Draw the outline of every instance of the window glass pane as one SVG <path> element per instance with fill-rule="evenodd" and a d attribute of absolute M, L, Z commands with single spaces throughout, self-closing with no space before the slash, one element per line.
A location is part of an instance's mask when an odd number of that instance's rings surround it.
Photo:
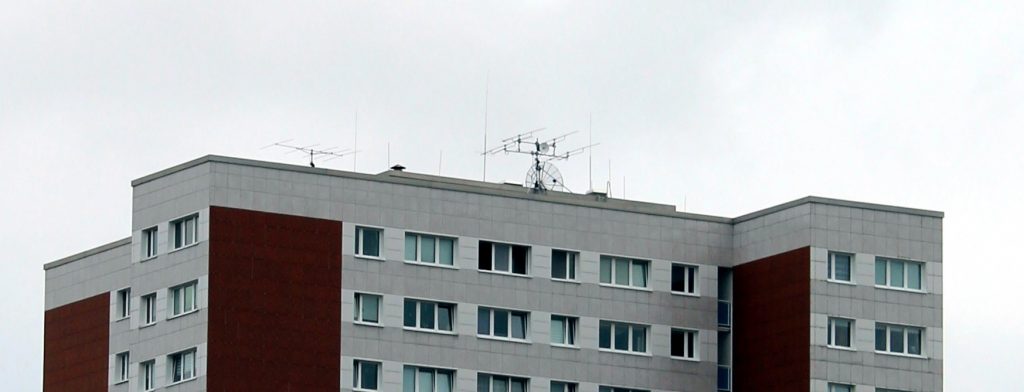
<path fill-rule="evenodd" d="M 431 236 L 420 236 L 420 261 L 432 263 L 435 262 L 435 237 Z"/>
<path fill-rule="evenodd" d="M 612 263 L 611 259 L 605 256 L 601 256 L 600 261 L 600 283 L 612 283 L 611 275 L 612 267 Z"/>
<path fill-rule="evenodd" d="M 877 259 L 875 265 L 875 285 L 886 285 L 887 279 L 887 264 L 885 260 Z"/>
<path fill-rule="evenodd" d="M 379 321 L 378 316 L 379 297 L 370 295 L 365 296 L 361 296 L 362 304 L 362 321 L 375 323 Z"/>
<path fill-rule="evenodd" d="M 451 373 L 446 371 L 438 371 L 436 375 L 437 381 L 437 392 L 452 392 L 452 379 L 453 377 Z"/>
<path fill-rule="evenodd" d="M 438 305 L 438 329 L 445 331 L 452 331 L 452 313 L 451 305 L 444 304 L 446 305 Z"/>
<path fill-rule="evenodd" d="M 565 344 L 565 331 L 564 318 L 557 316 L 552 316 L 551 323 L 551 342 L 556 343 Z"/>
<path fill-rule="evenodd" d="M 505 377 L 492 377 L 493 383 L 493 387 L 492 392 L 508 392 L 508 379 Z"/>
<path fill-rule="evenodd" d="M 417 327 L 416 318 L 417 302 L 412 300 L 407 299 L 404 303 L 404 326 L 409 327 Z"/>
<path fill-rule="evenodd" d="M 632 340 L 633 338 L 632 350 L 636 352 L 646 352 L 646 328 L 636 326 L 632 326 Z"/>
<path fill-rule="evenodd" d="M 837 319 L 834 320 L 835 332 L 835 345 L 843 347 L 851 347 L 850 337 L 851 331 L 850 325 L 852 323 L 848 320 Z"/>
<path fill-rule="evenodd" d="M 696 339 L 697 333 L 691 331 L 686 334 L 687 340 L 687 358 L 696 358 L 695 352 L 697 345 Z"/>
<path fill-rule="evenodd" d="M 520 246 L 516 246 L 512 248 L 512 273 L 519 274 L 526 274 L 527 272 L 528 255 L 529 249 L 528 247 Z"/>
<path fill-rule="evenodd" d="M 494 244 L 494 269 L 498 271 L 502 271 L 509 272 L 509 263 L 511 255 L 511 250 L 509 245 L 501 244 Z"/>
<path fill-rule="evenodd" d="M 480 392 L 490 392 L 490 376 L 483 374 L 478 374 L 477 391 Z"/>
<path fill-rule="evenodd" d="M 440 258 L 439 262 L 444 265 L 453 265 L 454 261 L 454 240 L 450 238 L 439 238 L 439 247 L 440 245 L 439 254 Z"/>
<path fill-rule="evenodd" d="M 361 388 L 373 390 L 377 390 L 378 376 L 377 364 L 369 362 L 360 362 L 360 373 Z"/>
<path fill-rule="evenodd" d="M 697 271 L 697 267 L 686 267 L 687 276 L 687 280 L 688 284 L 686 288 L 686 292 L 691 293 L 696 293 L 696 286 L 695 282 Z"/>
<path fill-rule="evenodd" d="M 875 336 L 875 349 L 878 351 L 886 351 L 887 347 L 887 334 L 886 329 L 884 325 L 876 325 Z"/>
<path fill-rule="evenodd" d="M 890 286 L 897 287 L 904 287 L 904 263 L 901 261 L 890 261 Z"/>
<path fill-rule="evenodd" d="M 404 256 L 405 260 L 416 261 L 417 249 L 417 235 L 413 234 L 407 233 L 405 237 L 405 247 Z"/>
<path fill-rule="evenodd" d="M 368 229 L 364 229 L 363 232 L 362 255 L 377 257 L 379 256 L 379 238 L 380 232 L 377 230 Z"/>
<path fill-rule="evenodd" d="M 515 312 L 511 313 L 512 321 L 512 337 L 519 339 L 526 339 L 526 322 L 527 316 L 525 313 Z"/>
<path fill-rule="evenodd" d="M 418 392 L 434 392 L 434 375 L 433 371 L 424 369 L 420 369 L 418 372 Z"/>
<path fill-rule="evenodd" d="M 671 274 L 671 290 L 678 292 L 684 292 L 685 288 L 686 278 L 685 267 L 680 265 L 672 265 Z"/>
<path fill-rule="evenodd" d="M 630 261 L 627 259 L 615 259 L 615 284 L 622 285 L 629 285 L 629 275 Z"/>
<path fill-rule="evenodd" d="M 835 262 L 834 266 L 835 274 L 834 279 L 842 281 L 851 281 L 851 259 L 850 255 L 842 254 L 833 254 Z"/>
<path fill-rule="evenodd" d="M 508 330 L 509 322 L 508 318 L 509 314 L 507 311 L 499 310 L 492 310 L 494 317 L 494 336 L 504 337 L 508 337 Z"/>
<path fill-rule="evenodd" d="M 185 311 L 189 311 L 195 309 L 195 302 L 194 304 L 195 296 L 195 291 L 196 285 L 192 284 L 186 286 L 185 289 L 184 307 Z"/>
<path fill-rule="evenodd" d="M 904 352 L 904 329 L 901 327 L 890 326 L 889 329 L 890 347 L 889 351 L 893 352 L 900 353 Z"/>
<path fill-rule="evenodd" d="M 566 392 L 566 385 L 563 383 L 555 381 L 551 381 L 551 392 Z"/>
<path fill-rule="evenodd" d="M 403 369 L 403 392 L 415 392 L 415 380 L 416 370 L 414 367 L 406 366 Z"/>
<path fill-rule="evenodd" d="M 478 308 L 478 334 L 483 335 L 490 335 L 490 310 L 482 307 Z"/>
<path fill-rule="evenodd" d="M 918 263 L 906 263 L 907 287 L 913 289 L 921 289 L 922 271 L 922 265 Z"/>
<path fill-rule="evenodd" d="M 577 258 L 578 255 L 575 253 L 569 253 L 567 258 L 568 270 L 569 270 L 568 275 L 568 279 L 575 280 L 576 278 L 575 273 Z"/>
<path fill-rule="evenodd" d="M 195 225 L 196 221 L 194 218 L 186 219 L 184 226 L 185 226 L 185 244 L 187 245 L 195 242 Z"/>
<path fill-rule="evenodd" d="M 609 322 L 601 321 L 599 324 L 599 348 L 611 348 L 611 325 Z"/>
<path fill-rule="evenodd" d="M 624 324 L 619 324 L 614 324 L 614 344 L 616 350 L 628 350 L 629 338 L 629 327 Z"/>
<path fill-rule="evenodd" d="M 511 381 L 511 392 L 525 392 L 526 390 L 525 381 L 526 380 L 513 378 Z"/>
<path fill-rule="evenodd" d="M 433 329 L 435 328 L 435 304 L 428 302 L 421 302 L 420 305 L 420 328 Z"/>
<path fill-rule="evenodd" d="M 566 274 L 567 270 L 566 261 L 567 256 L 566 252 L 558 250 L 552 250 L 552 277 L 559 279 L 566 279 Z"/>
<path fill-rule="evenodd" d="M 632 285 L 635 287 L 647 287 L 647 262 L 634 262 L 632 268 L 633 266 L 632 277 Z"/>
<path fill-rule="evenodd" d="M 671 355 L 678 357 L 685 357 L 686 352 L 685 349 L 685 332 L 680 330 L 674 330 L 674 328 L 671 332 Z"/>
<path fill-rule="evenodd" d="M 920 355 L 921 353 L 921 330 L 916 328 L 907 328 L 907 351 L 909 354 Z"/>
<path fill-rule="evenodd" d="M 575 345 L 576 319 L 570 318 L 566 318 L 567 330 L 568 335 L 566 343 L 571 345 Z"/>

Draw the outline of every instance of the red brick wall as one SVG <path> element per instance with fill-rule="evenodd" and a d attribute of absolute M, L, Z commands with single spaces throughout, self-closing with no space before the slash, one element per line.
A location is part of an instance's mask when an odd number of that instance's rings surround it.
<path fill-rule="evenodd" d="M 207 386 L 209 391 L 336 391 L 340 390 L 341 250 L 341 222 L 211 206 L 208 367 Z"/>
<path fill-rule="evenodd" d="M 104 293 L 46 311 L 44 317 L 44 339 L 43 390 L 47 392 L 56 392 L 69 391 L 78 392 L 107 391 L 110 311 L 109 293 Z"/>
<path fill-rule="evenodd" d="M 734 269 L 734 384 L 736 392 L 808 391 L 810 386 L 810 248 L 805 247 L 740 265 Z"/>

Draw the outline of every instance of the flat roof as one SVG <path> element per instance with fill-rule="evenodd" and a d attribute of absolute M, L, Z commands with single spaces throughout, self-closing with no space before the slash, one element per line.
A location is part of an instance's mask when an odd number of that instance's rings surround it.
<path fill-rule="evenodd" d="M 44 264 L 44 270 L 48 270 L 54 268 L 91 256 L 124 246 L 130 246 L 132 238 L 128 237 L 116 241 L 69 256 Z"/>

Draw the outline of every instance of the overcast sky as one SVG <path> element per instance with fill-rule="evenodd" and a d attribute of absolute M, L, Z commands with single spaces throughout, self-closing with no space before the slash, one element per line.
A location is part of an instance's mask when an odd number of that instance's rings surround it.
<path fill-rule="evenodd" d="M 161 1 L 54 2 L 0 0 L 0 205 L 3 209 L 0 299 L 0 378 L 7 390 L 39 390 L 42 381 L 43 263 L 130 235 L 131 180 L 208 153 L 304 164 L 303 158 L 261 146 L 283 139 L 359 148 L 358 158 L 325 162 L 325 167 L 376 173 L 391 161 L 421 172 L 481 179 L 485 91 L 489 90 L 489 143 L 525 130 L 547 126 L 549 136 L 579 129 L 565 146 L 586 144 L 589 115 L 593 117 L 593 181 L 603 189 L 610 176 L 614 196 L 679 205 L 688 211 L 732 217 L 810 194 L 944 211 L 945 375 L 947 391 L 1005 390 L 1019 381 L 1024 321 L 1019 292 L 1024 263 L 1009 245 L 1021 241 L 1024 164 L 1024 10 L 1020 3 L 936 2 L 619 2 L 439 2 L 403 4 L 380 2 L 251 2 Z M 496 156 L 488 160 L 488 180 L 522 180 L 529 164 L 522 156 Z M 586 155 L 559 164 L 570 189 L 581 193 L 589 187 Z"/>

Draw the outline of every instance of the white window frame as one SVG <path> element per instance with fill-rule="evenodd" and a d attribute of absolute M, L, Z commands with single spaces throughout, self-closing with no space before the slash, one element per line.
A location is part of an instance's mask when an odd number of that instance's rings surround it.
<path fill-rule="evenodd" d="M 926 358 L 926 338 L 927 328 L 923 327 L 891 323 L 877 322 L 873 332 L 875 336 L 875 352 L 880 354 L 902 356 L 918 358 Z M 902 328 L 903 352 L 892 351 L 891 343 L 891 327 Z M 916 354 L 910 353 L 909 346 L 909 333 L 911 329 L 919 330 L 920 339 L 920 353 Z M 877 329 L 881 326 L 885 328 L 885 350 L 878 350 L 877 345 Z"/>
<path fill-rule="evenodd" d="M 850 392 L 854 392 L 856 391 L 856 387 L 855 385 L 839 383 L 828 383 L 828 392 L 836 392 L 840 390 L 836 388 L 843 387 L 848 387 Z"/>
<path fill-rule="evenodd" d="M 827 321 L 827 347 L 831 348 L 847 350 L 856 350 L 854 346 L 856 341 L 855 338 L 856 324 L 856 320 L 848 318 L 838 317 L 829 317 Z M 844 346 L 836 344 L 837 330 L 837 321 L 849 322 L 849 335 L 848 339 L 850 344 L 849 346 Z"/>
<path fill-rule="evenodd" d="M 378 294 L 365 293 L 361 292 L 354 293 L 354 303 L 355 313 L 353 318 L 355 323 L 379 326 L 381 323 L 381 309 L 383 305 L 383 296 Z M 368 321 L 363 318 L 363 308 L 364 300 L 368 297 L 374 297 L 377 301 L 377 321 Z"/>
<path fill-rule="evenodd" d="M 403 252 L 403 260 L 410 263 L 417 264 L 449 268 L 456 268 L 456 264 L 458 248 L 458 239 L 455 237 L 425 233 L 407 231 L 403 240 L 404 247 Z M 434 261 L 422 261 L 422 245 L 424 237 L 429 237 L 433 239 L 434 243 Z M 442 240 L 450 240 L 452 243 L 452 257 L 451 264 L 445 264 L 441 262 L 441 244 Z M 414 258 L 409 260 L 407 252 L 409 244 L 408 239 L 410 236 L 415 238 L 414 251 Z"/>
<path fill-rule="evenodd" d="M 646 325 L 633 323 L 610 320 L 599 320 L 598 337 L 598 346 L 600 351 L 638 355 L 650 356 L 651 347 L 650 334 L 650 326 Z M 627 346 L 626 350 L 621 350 L 616 348 L 616 333 L 617 325 L 623 325 L 628 327 L 627 340 Z M 610 324 L 609 348 L 600 347 L 600 323 L 605 322 Z M 642 329 L 644 334 L 644 347 L 645 351 L 635 351 L 633 346 L 635 333 L 637 329 Z"/>
<path fill-rule="evenodd" d="M 403 329 L 416 331 L 445 334 L 453 335 L 457 334 L 455 330 L 457 326 L 457 316 L 458 306 L 456 303 L 442 302 L 437 301 L 406 297 L 403 301 L 402 313 L 403 317 L 402 323 Z M 424 302 L 434 304 L 434 328 L 421 327 L 421 315 Z M 451 322 L 451 330 L 439 329 L 439 310 L 440 305 L 450 306 Z M 409 326 L 405 325 L 405 305 L 407 301 L 413 301 L 416 303 L 415 326 Z"/>
<path fill-rule="evenodd" d="M 550 380 L 550 392 L 579 392 L 579 384 L 575 382 L 556 380 Z M 556 383 L 560 384 L 565 387 L 560 391 L 555 389 Z"/>
<path fill-rule="evenodd" d="M 131 287 L 116 290 L 116 310 L 115 321 L 125 320 L 131 317 Z"/>
<path fill-rule="evenodd" d="M 604 286 L 633 289 L 647 291 L 651 291 L 651 287 L 650 275 L 653 262 L 651 260 L 611 255 L 600 255 L 599 260 L 599 284 Z M 617 270 L 616 265 L 618 260 L 625 260 L 629 262 L 629 267 L 627 273 L 627 285 L 617 284 Z M 633 276 L 634 266 L 638 264 L 646 264 L 646 275 L 644 279 L 646 286 L 637 286 L 633 284 L 634 281 Z M 610 282 L 603 282 L 600 272 L 601 265 L 606 257 L 610 262 Z"/>
<path fill-rule="evenodd" d="M 856 254 L 847 252 L 828 251 L 827 270 L 827 281 L 839 283 L 855 284 L 855 278 Z M 846 280 L 838 279 L 836 276 L 836 256 L 840 255 L 849 257 L 849 269 L 850 279 Z"/>
<path fill-rule="evenodd" d="M 402 387 L 404 391 L 405 375 L 406 369 L 413 369 L 413 390 L 417 392 L 434 391 L 438 391 L 438 372 L 451 373 L 451 391 L 454 392 L 458 391 L 457 386 L 457 369 L 442 368 L 414 365 L 404 365 L 402 369 L 403 375 Z M 428 389 L 420 385 L 419 380 L 420 370 L 433 373 L 433 385 Z"/>
<path fill-rule="evenodd" d="M 158 246 L 158 235 L 159 233 L 157 225 L 152 227 L 148 228 L 141 231 L 142 241 L 142 249 L 141 260 L 144 261 L 157 257 L 159 249 Z"/>
<path fill-rule="evenodd" d="M 525 392 L 529 392 L 531 381 L 529 377 L 514 376 L 508 375 L 479 372 L 477 385 L 480 385 L 479 377 L 489 377 L 487 392 L 511 392 L 513 378 L 514 379 L 523 383 Z M 495 389 L 495 378 L 500 378 L 506 380 L 505 390 L 501 390 Z"/>
<path fill-rule="evenodd" d="M 383 364 L 378 361 L 355 359 L 353 362 L 353 391 L 378 391 L 383 381 L 382 378 Z M 376 380 L 377 388 L 366 388 L 362 386 L 362 367 L 366 364 L 372 364 L 376 366 Z"/>
<path fill-rule="evenodd" d="M 139 363 L 140 370 L 139 375 L 139 386 L 141 391 L 152 391 L 156 389 L 155 370 L 155 360 L 153 359 Z"/>
<path fill-rule="evenodd" d="M 130 357 L 130 351 L 125 351 L 115 355 L 115 385 L 129 381 Z"/>
<path fill-rule="evenodd" d="M 171 221 L 169 226 L 170 228 L 171 239 L 170 243 L 172 251 L 186 248 L 194 245 L 198 243 L 198 223 L 199 213 L 194 213 Z M 190 225 L 192 232 L 192 237 L 188 238 L 188 231 Z M 179 242 L 179 236 L 185 237 Z M 181 228 L 179 231 L 179 225 Z"/>
<path fill-rule="evenodd" d="M 486 240 L 480 241 L 488 243 L 491 248 L 490 253 L 491 262 L 490 263 L 490 269 L 480 269 L 478 263 L 478 270 L 483 272 L 501 274 L 520 277 L 530 277 L 532 270 L 532 257 L 533 247 L 528 245 L 510 243 Z M 525 258 L 525 273 L 520 273 L 514 272 L 514 247 L 526 247 Z M 508 257 L 507 270 L 501 270 L 497 269 L 497 261 L 495 248 L 500 245 L 509 247 Z"/>
<path fill-rule="evenodd" d="M 694 361 L 699 361 L 700 355 L 700 334 L 698 330 L 683 328 L 671 328 L 669 336 L 670 338 L 669 350 L 670 358 L 674 359 Z M 672 353 L 672 340 L 676 331 L 681 332 L 688 335 L 693 334 L 693 347 L 691 347 L 688 340 L 684 336 L 683 345 L 683 349 L 684 353 L 694 352 L 692 356 L 687 355 L 679 356 Z"/>
<path fill-rule="evenodd" d="M 168 355 L 167 359 L 168 375 L 169 385 L 172 385 L 189 381 L 197 378 L 197 369 L 196 364 L 197 348 L 192 348 Z M 180 363 L 181 374 L 176 374 Z"/>
<path fill-rule="evenodd" d="M 875 260 L 875 287 L 880 288 L 922 293 L 926 292 L 926 263 L 920 261 L 916 261 L 903 259 L 878 256 Z M 920 269 L 920 288 L 912 288 L 908 287 L 909 277 L 907 265 L 914 264 L 919 265 Z M 892 280 L 892 268 L 893 262 L 900 262 L 904 265 L 903 270 L 903 279 L 902 286 L 894 286 Z M 885 284 L 878 284 L 877 277 L 877 263 L 882 262 L 883 260 L 886 264 L 885 269 Z"/>
<path fill-rule="evenodd" d="M 156 292 L 140 296 L 140 325 L 144 327 L 153 325 L 157 323 L 157 294 Z"/>
<path fill-rule="evenodd" d="M 360 225 L 355 227 L 354 246 L 354 255 L 358 257 L 381 260 L 385 258 L 383 254 L 384 244 L 384 230 L 383 228 Z M 369 255 L 365 253 L 362 241 L 365 231 L 373 231 L 378 233 L 377 251 L 377 255 Z"/>
<path fill-rule="evenodd" d="M 168 319 L 179 317 L 198 311 L 198 280 L 172 287 L 168 291 Z M 191 307 L 187 309 L 188 289 L 191 288 Z M 178 300 L 181 302 L 181 310 L 177 309 Z"/>
<path fill-rule="evenodd" d="M 551 279 L 556 281 L 571 282 L 579 282 L 579 261 L 581 257 L 581 253 L 577 251 L 553 248 L 551 256 Z M 555 252 L 562 252 L 566 254 L 566 258 L 565 271 L 562 271 L 566 277 L 562 278 L 555 277 L 554 256 Z"/>
<path fill-rule="evenodd" d="M 563 347 L 578 348 L 578 339 L 579 341 L 578 331 L 579 317 L 566 315 L 552 314 L 551 317 L 551 327 L 553 330 L 556 317 L 562 318 L 563 322 L 562 328 L 562 333 L 567 342 L 559 342 L 551 341 L 551 346 Z"/>
<path fill-rule="evenodd" d="M 700 296 L 700 269 L 697 265 L 686 263 L 671 263 L 670 272 L 670 291 L 674 294 L 692 296 Z M 673 270 L 678 267 L 684 268 L 684 291 L 676 291 L 672 286 L 672 278 Z M 690 287 L 690 275 L 692 275 L 693 287 Z M 647 275 L 650 275 L 649 270 Z M 613 281 L 614 279 L 614 272 L 613 274 Z"/>
<path fill-rule="evenodd" d="M 489 339 L 494 339 L 521 342 L 530 342 L 531 317 L 531 313 L 528 311 L 482 306 L 478 306 L 478 324 L 479 322 L 479 311 L 488 311 L 489 325 L 488 334 L 481 334 L 478 325 L 477 330 L 477 336 Z M 504 312 L 508 313 L 506 329 L 508 336 L 499 336 L 495 335 L 495 312 Z M 513 337 L 513 313 L 521 314 L 524 319 L 524 338 L 519 338 Z"/>

